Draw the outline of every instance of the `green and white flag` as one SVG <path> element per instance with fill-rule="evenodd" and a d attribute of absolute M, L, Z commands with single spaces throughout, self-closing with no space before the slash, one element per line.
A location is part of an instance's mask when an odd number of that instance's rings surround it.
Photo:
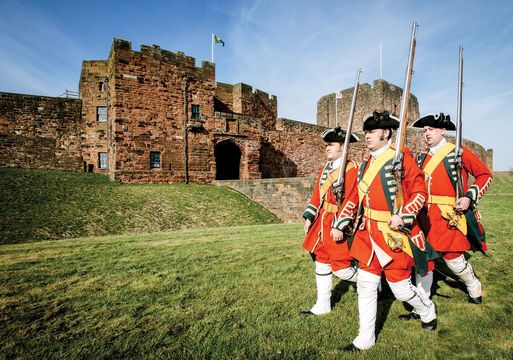
<path fill-rule="evenodd" d="M 212 56 L 211 59 L 212 61 L 210 62 L 214 63 L 214 46 L 217 42 L 218 43 L 222 44 L 223 48 L 225 46 L 225 42 L 218 36 L 213 33 L 212 34 L 212 43 L 211 52 Z"/>
<path fill-rule="evenodd" d="M 214 34 L 215 43 L 221 43 L 224 48 L 225 44 L 223 40 L 218 36 Z"/>

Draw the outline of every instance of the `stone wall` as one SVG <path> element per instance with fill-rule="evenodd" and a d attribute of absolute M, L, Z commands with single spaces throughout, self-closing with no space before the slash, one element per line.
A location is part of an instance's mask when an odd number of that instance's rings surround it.
<path fill-rule="evenodd" d="M 309 176 L 316 175 L 319 169 L 325 161 L 325 152 L 324 143 L 320 137 L 320 135 L 325 128 L 318 126 L 281 118 L 277 120 L 275 129 L 267 131 L 262 143 L 260 165 L 263 178 L 294 177 Z"/>
<path fill-rule="evenodd" d="M 372 114 L 374 110 L 381 111 L 387 110 L 399 118 L 400 106 L 403 89 L 391 84 L 384 80 L 375 80 L 372 87 L 366 83 L 360 84 L 359 89 L 353 123 L 353 130 L 358 131 L 362 129 L 364 120 L 367 115 Z M 317 107 L 317 124 L 321 126 L 330 127 L 336 127 L 336 116 L 338 116 L 338 123 L 342 128 L 346 128 L 350 110 L 354 88 L 349 88 L 341 91 L 343 98 L 336 101 L 335 93 L 329 94 L 322 97 L 318 100 Z M 409 100 L 408 117 L 408 123 L 419 117 L 419 108 L 418 101 L 412 93 Z M 336 112 L 335 104 L 337 104 L 338 114 Z"/>
<path fill-rule="evenodd" d="M 294 178 L 266 179 L 237 180 L 215 181 L 216 185 L 229 187 L 243 194 L 253 201 L 257 202 L 280 218 L 283 222 L 290 223 L 303 221 L 302 216 L 312 194 L 316 179 L 315 177 L 298 177 Z"/>
<path fill-rule="evenodd" d="M 81 154 L 81 100 L 0 92 L 0 166 L 9 166 L 29 168 L 46 168 L 82 171 L 83 165 Z"/>
<path fill-rule="evenodd" d="M 262 143 L 261 164 L 262 178 L 316 176 L 326 160 L 324 144 L 320 136 L 325 127 L 307 124 L 285 119 L 278 119 L 275 130 L 266 132 L 265 142 Z M 412 153 L 416 154 L 426 148 L 422 129 L 407 127 L 406 142 Z M 493 150 L 484 148 L 480 145 L 465 138 L 463 144 L 468 147 L 480 157 L 490 169 L 493 169 Z M 367 155 L 363 131 L 358 131 L 354 134 L 359 137 L 360 142 L 350 144 L 349 151 L 349 158 L 359 162 Z M 453 137 L 447 136 L 448 140 L 454 142 Z M 395 131 L 392 138 L 395 139 Z"/>

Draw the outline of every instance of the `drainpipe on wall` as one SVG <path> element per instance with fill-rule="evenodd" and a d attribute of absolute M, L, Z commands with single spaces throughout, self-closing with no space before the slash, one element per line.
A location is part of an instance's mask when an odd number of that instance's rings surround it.
<path fill-rule="evenodd" d="M 193 75 L 188 74 L 183 77 L 184 82 L 182 87 L 184 99 L 183 98 L 184 106 L 184 132 L 183 136 L 184 144 L 184 183 L 188 185 L 188 128 L 187 130 L 188 114 L 187 107 L 188 103 L 187 100 L 188 96 L 187 91 L 187 84 L 191 81 L 193 81 Z"/>

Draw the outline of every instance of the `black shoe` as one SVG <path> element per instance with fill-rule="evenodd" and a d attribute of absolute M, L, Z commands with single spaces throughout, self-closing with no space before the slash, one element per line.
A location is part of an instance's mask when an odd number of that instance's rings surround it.
<path fill-rule="evenodd" d="M 342 349 L 343 351 L 348 352 L 357 353 L 362 352 L 362 350 L 356 347 L 353 343 L 350 344 L 346 346 Z"/>
<path fill-rule="evenodd" d="M 431 321 L 426 323 L 424 322 L 422 322 L 422 328 L 427 331 L 435 331 L 437 327 L 437 320 L 436 318 Z"/>
<path fill-rule="evenodd" d="M 481 296 L 474 298 L 470 296 L 469 295 L 468 301 L 469 303 L 476 304 L 482 304 L 482 296 Z"/>
<path fill-rule="evenodd" d="M 424 330 L 428 331 L 432 331 L 436 330 L 437 326 L 437 318 L 436 318 L 429 322 L 422 322 L 422 324 L 421 325 Z M 435 307 L 435 315 L 437 315 L 437 310 L 436 303 L 433 302 L 433 306 Z"/>
<path fill-rule="evenodd" d="M 315 316 L 317 315 L 310 311 L 301 311 L 300 314 L 301 317 L 304 317 Z"/>
<path fill-rule="evenodd" d="M 411 313 L 399 315 L 399 319 L 402 320 L 406 321 L 411 320 L 419 320 L 421 316 L 413 312 L 409 312 Z"/>

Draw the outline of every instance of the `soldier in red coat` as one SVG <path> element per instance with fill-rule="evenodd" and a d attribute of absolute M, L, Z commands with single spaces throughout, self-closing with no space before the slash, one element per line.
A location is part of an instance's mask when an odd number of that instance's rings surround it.
<path fill-rule="evenodd" d="M 483 162 L 468 148 L 462 147 L 463 151 L 461 157 L 463 167 L 461 173 L 463 188 L 463 196 L 456 200 L 456 186 L 457 176 L 455 145 L 446 141 L 444 136 L 447 130 L 456 130 L 455 124 L 450 121 L 450 117 L 440 113 L 439 115 L 429 114 L 417 119 L 412 126 L 424 129 L 424 138 L 429 148 L 421 152 L 417 157 L 418 164 L 424 171 L 428 193 L 427 212 L 418 218 L 431 244 L 435 250 L 442 254 L 448 268 L 464 282 L 467 288 L 470 303 L 478 304 L 482 303 L 482 285 L 475 275 L 472 266 L 465 260 L 464 253 L 469 250 L 485 252 L 486 246 L 484 230 L 480 222 L 480 214 L 475 206 L 488 188 L 492 180 L 492 174 Z M 427 275 L 425 283 L 426 291 L 431 288 L 432 276 Z M 469 174 L 476 178 L 469 188 L 468 183 Z"/>
<path fill-rule="evenodd" d="M 344 142 L 346 137 L 345 131 L 338 128 L 325 130 L 321 136 L 326 143 L 326 153 L 327 161 L 320 171 L 312 197 L 303 215 L 305 220 L 304 229 L 306 236 L 302 246 L 312 255 L 315 265 L 317 292 L 317 301 L 310 310 L 301 312 L 303 316 L 328 314 L 331 309 L 332 274 L 343 280 L 356 282 L 357 276 L 356 270 L 352 265 L 352 259 L 349 255 L 347 236 L 344 232 L 353 220 L 356 203 L 349 199 L 355 199 L 356 193 L 357 163 L 348 160 L 345 172 L 344 190 L 345 196 L 339 208 L 334 191 L 337 188 Z M 351 135 L 351 143 L 358 140 L 356 136 Z"/>
<path fill-rule="evenodd" d="M 359 226 L 352 241 L 350 253 L 359 263 L 357 287 L 358 289 L 359 335 L 343 350 L 355 352 L 371 348 L 375 342 L 375 326 L 377 310 L 377 290 L 383 273 L 396 298 L 411 305 L 416 313 L 420 315 L 423 329 L 435 330 L 437 325 L 435 304 L 421 295 L 410 279 L 412 267 L 416 266 L 419 271 L 425 273 L 427 269 L 427 254 L 423 251 L 424 235 L 415 224 L 417 214 L 426 202 L 427 194 L 423 174 L 411 157 L 404 156 L 403 161 L 404 177 L 402 181 L 404 197 L 404 205 L 394 213 L 394 201 L 398 185 L 394 179 L 392 168 L 394 153 L 390 146 L 392 130 L 398 128 L 399 122 L 387 112 L 375 112 L 365 120 L 363 127 L 367 149 L 370 151 L 370 157 L 364 160 L 358 170 L 358 195 L 354 201 L 359 203 L 357 219 Z"/>

